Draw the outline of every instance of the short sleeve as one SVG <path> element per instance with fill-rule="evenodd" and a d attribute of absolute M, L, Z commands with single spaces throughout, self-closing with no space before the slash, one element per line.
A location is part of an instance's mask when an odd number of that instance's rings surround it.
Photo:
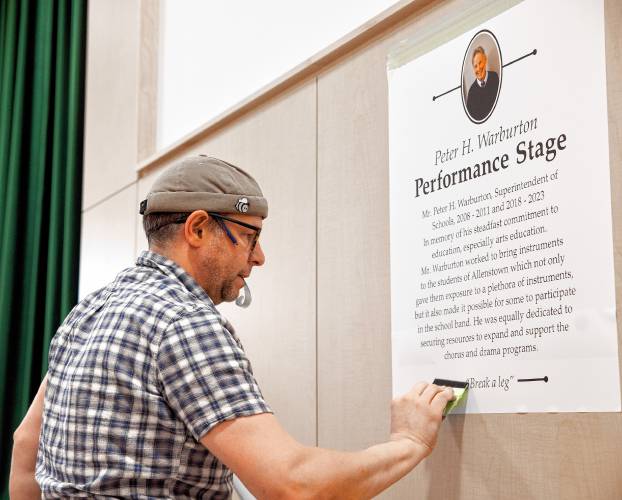
<path fill-rule="evenodd" d="M 164 396 L 170 406 L 197 441 L 218 423 L 240 417 L 272 412 L 264 400 L 258 385 L 253 375 L 251 365 L 244 352 L 227 329 L 221 324 L 216 315 L 203 311 L 199 311 L 176 318 L 163 334 L 157 354 L 157 368 Z"/>

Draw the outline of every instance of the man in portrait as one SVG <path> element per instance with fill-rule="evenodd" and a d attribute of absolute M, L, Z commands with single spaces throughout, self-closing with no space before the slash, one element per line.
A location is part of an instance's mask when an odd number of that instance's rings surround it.
<path fill-rule="evenodd" d="M 472 119 L 476 121 L 481 121 L 491 112 L 496 100 L 499 84 L 499 77 L 497 73 L 493 71 L 488 71 L 487 65 L 488 59 L 483 47 L 479 46 L 474 49 L 471 59 L 475 80 L 469 89 L 467 99 L 467 110 Z"/>

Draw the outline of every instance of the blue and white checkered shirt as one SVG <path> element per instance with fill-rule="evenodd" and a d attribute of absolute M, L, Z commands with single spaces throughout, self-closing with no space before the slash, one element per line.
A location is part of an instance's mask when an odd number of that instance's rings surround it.
<path fill-rule="evenodd" d="M 197 441 L 218 423 L 232 419 L 271 411 L 264 401 L 240 342 L 230 324 L 221 316 L 204 290 L 181 268 L 170 260 L 151 252 L 145 252 L 138 258 L 136 267 L 123 270 L 111 284 L 88 296 L 75 307 L 58 330 L 50 346 L 48 377 L 36 472 L 43 498 L 105 497 L 140 498 L 230 498 L 232 479 L 230 471 Z"/>

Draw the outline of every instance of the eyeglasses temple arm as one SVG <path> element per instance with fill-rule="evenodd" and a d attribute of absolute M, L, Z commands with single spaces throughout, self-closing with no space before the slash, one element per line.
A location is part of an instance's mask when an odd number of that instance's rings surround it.
<path fill-rule="evenodd" d="M 232 242 L 233 244 L 237 246 L 237 244 L 238 244 L 236 239 L 232 234 L 226 225 L 220 218 L 214 217 L 217 222 L 225 232 Z"/>

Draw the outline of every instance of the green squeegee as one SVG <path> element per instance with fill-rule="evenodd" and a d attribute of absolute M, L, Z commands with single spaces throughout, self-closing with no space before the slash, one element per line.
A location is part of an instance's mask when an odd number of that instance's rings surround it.
<path fill-rule="evenodd" d="M 453 409 L 465 403 L 468 389 L 468 382 L 455 381 L 446 379 L 434 379 L 433 384 L 440 386 L 451 387 L 454 393 L 454 400 L 450 401 L 446 406 L 443 413 L 443 416 L 447 416 Z"/>

